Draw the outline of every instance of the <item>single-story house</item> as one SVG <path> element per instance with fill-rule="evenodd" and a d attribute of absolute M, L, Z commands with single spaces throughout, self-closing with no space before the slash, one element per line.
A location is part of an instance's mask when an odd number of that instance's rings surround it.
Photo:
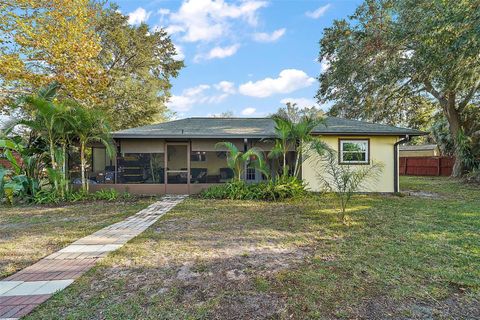
<path fill-rule="evenodd" d="M 92 148 L 92 171 L 89 178 L 97 182 L 91 186 L 91 191 L 106 187 L 138 194 L 192 194 L 213 185 L 225 182 L 232 178 L 232 171 L 227 167 L 226 151 L 214 147 L 218 142 L 229 141 L 235 144 L 239 150 L 246 150 L 251 147 L 258 147 L 267 152 L 273 148 L 275 136 L 275 122 L 270 118 L 188 118 L 113 132 L 113 137 L 118 147 L 117 159 L 109 159 L 104 149 L 97 145 Z M 349 165 L 356 166 L 371 165 L 372 161 L 381 162 L 384 166 L 380 176 L 367 191 L 378 192 L 398 192 L 398 145 L 406 141 L 412 136 L 423 135 L 421 131 L 367 122 L 331 117 L 327 117 L 325 123 L 316 127 L 313 132 L 332 148 L 338 151 L 339 165 Z M 302 164 L 301 177 L 312 191 L 321 191 L 318 176 L 318 158 L 310 157 Z M 256 182 L 264 179 L 263 175 L 253 168 L 248 168 L 243 179 L 250 182 Z M 293 149 L 288 156 L 288 162 L 292 162 L 295 156 Z M 273 160 L 269 160 L 271 168 L 279 165 Z"/>
<path fill-rule="evenodd" d="M 435 157 L 440 156 L 440 152 L 438 146 L 435 144 L 425 144 L 421 145 L 403 145 L 399 147 L 399 153 L 400 157 Z"/>

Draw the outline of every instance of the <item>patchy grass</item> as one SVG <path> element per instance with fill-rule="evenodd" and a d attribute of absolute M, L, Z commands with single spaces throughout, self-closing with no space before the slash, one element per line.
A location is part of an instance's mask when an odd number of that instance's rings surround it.
<path fill-rule="evenodd" d="M 74 284 L 39 307 L 28 319 L 235 319 L 292 318 L 347 319 L 356 318 L 381 319 L 480 318 L 480 190 L 446 178 L 401 178 L 403 188 L 440 195 L 435 197 L 412 194 L 406 196 L 356 195 L 350 209 L 350 227 L 339 222 L 332 196 L 313 197 L 299 201 L 270 203 L 249 201 L 211 201 L 190 198 L 181 204 L 141 235 L 108 257 Z"/>
<path fill-rule="evenodd" d="M 152 202 L 149 198 L 128 202 L 91 202 L 49 207 L 49 206 L 0 207 L 0 279 L 5 277 L 32 264 L 38 260 L 58 250 L 79 238 L 85 236 L 113 223 L 123 220 L 128 216 L 137 212 Z"/>

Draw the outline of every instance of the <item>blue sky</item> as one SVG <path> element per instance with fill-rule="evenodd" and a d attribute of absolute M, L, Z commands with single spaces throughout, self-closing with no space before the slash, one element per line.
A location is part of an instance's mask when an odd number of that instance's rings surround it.
<path fill-rule="evenodd" d="M 131 24 L 146 23 L 152 28 L 163 27 L 167 29 L 179 51 L 179 58 L 184 58 L 186 66 L 173 81 L 172 98 L 168 105 L 181 118 L 189 116 L 209 116 L 230 110 L 237 116 L 265 116 L 275 111 L 287 101 L 297 102 L 299 106 L 309 106 L 315 103 L 314 96 L 318 87 L 317 77 L 323 68 L 328 68 L 328 63 L 321 64 L 316 61 L 323 28 L 330 26 L 334 19 L 342 18 L 352 14 L 361 1 L 272 1 L 250 0 L 236 1 L 204 0 L 170 1 L 117 1 L 123 14 L 129 15 Z M 320 106 L 325 109 L 329 106 Z"/>

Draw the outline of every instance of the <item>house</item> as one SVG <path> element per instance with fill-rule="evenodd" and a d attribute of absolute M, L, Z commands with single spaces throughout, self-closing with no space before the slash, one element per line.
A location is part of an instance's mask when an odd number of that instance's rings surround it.
<path fill-rule="evenodd" d="M 440 156 L 440 152 L 438 146 L 435 144 L 426 144 L 422 145 L 403 145 L 399 147 L 399 153 L 400 157 L 436 157 Z"/>
<path fill-rule="evenodd" d="M 93 191 L 104 187 L 140 194 L 192 194 L 210 186 L 228 181 L 232 176 L 226 162 L 226 151 L 215 147 L 216 143 L 223 141 L 233 142 L 241 151 L 253 147 L 258 147 L 267 152 L 273 148 L 275 135 L 275 122 L 270 118 L 187 118 L 163 123 L 122 130 L 112 133 L 118 147 L 117 159 L 109 159 L 104 149 L 98 146 L 94 147 L 92 151 L 93 164 L 90 178 L 98 182 L 90 187 Z M 378 124 L 332 117 L 327 117 L 325 123 L 315 128 L 312 134 L 317 135 L 332 148 L 338 151 L 340 165 L 350 165 L 354 166 L 369 165 L 374 161 L 383 163 L 384 167 L 379 179 L 372 184 L 368 191 L 379 192 L 398 192 L 398 146 L 412 136 L 423 135 L 421 131 Z M 312 156 L 302 164 L 301 177 L 312 191 L 320 191 L 318 179 L 318 158 Z M 243 178 L 251 183 L 263 180 L 263 175 L 253 168 L 248 168 Z M 295 155 L 293 150 L 288 153 L 287 163 L 293 161 Z M 279 165 L 276 160 L 269 159 L 272 169 Z"/>

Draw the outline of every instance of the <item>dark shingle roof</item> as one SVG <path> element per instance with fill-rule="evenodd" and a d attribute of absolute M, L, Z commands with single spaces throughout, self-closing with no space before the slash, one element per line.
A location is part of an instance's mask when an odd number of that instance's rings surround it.
<path fill-rule="evenodd" d="M 134 128 L 118 131 L 113 133 L 113 138 L 270 138 L 275 137 L 275 126 L 274 121 L 270 118 L 186 118 L 162 123 Z M 317 134 L 328 135 L 420 135 L 426 134 L 424 132 L 416 130 L 347 119 L 331 117 L 326 117 L 326 124 L 318 126 L 313 132 Z"/>

